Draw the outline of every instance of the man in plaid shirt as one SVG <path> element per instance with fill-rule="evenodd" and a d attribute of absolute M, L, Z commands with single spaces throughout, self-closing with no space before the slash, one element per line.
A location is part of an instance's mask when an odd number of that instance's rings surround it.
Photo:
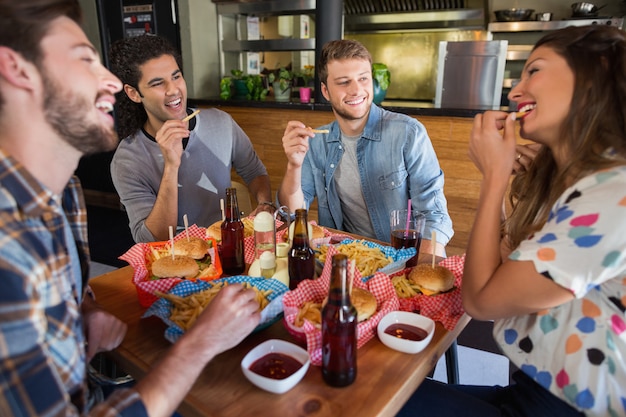
<path fill-rule="evenodd" d="M 121 84 L 101 63 L 96 51 L 80 27 L 81 13 L 77 0 L 0 0 L 0 287 L 0 415 L 170 416 L 207 363 L 216 355 L 234 346 L 253 330 L 260 318 L 253 291 L 234 284 L 223 290 L 192 328 L 172 348 L 166 357 L 135 387 L 116 391 L 105 402 L 88 407 L 86 365 L 96 353 L 117 347 L 125 335 L 126 325 L 99 308 L 88 292 L 87 283 L 89 259 L 84 201 L 79 182 L 73 174 L 82 155 L 114 149 L 118 140 L 110 113 Z"/>

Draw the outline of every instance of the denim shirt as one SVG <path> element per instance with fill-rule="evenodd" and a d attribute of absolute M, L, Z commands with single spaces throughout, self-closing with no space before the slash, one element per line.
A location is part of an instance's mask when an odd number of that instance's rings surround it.
<path fill-rule="evenodd" d="M 409 197 L 412 201 L 412 207 L 426 214 L 425 239 L 430 239 L 432 229 L 436 231 L 438 242 L 445 246 L 453 235 L 452 223 L 447 210 L 447 203 L 443 192 L 444 177 L 425 127 L 414 118 L 385 110 L 373 104 L 363 133 L 357 145 L 357 157 L 360 183 L 377 240 L 390 242 L 390 210 L 407 207 Z M 333 177 L 344 152 L 340 138 L 341 134 L 339 124 L 335 121 L 320 128 L 329 130 L 329 134 L 317 135 L 309 141 L 309 149 L 303 162 L 301 185 L 307 207 L 318 197 L 318 218 L 320 225 L 343 230 L 343 215 L 340 201 Z"/>

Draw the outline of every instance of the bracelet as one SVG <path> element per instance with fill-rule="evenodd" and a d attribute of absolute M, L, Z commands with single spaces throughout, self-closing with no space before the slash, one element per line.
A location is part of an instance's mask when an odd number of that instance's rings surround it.
<path fill-rule="evenodd" d="M 264 205 L 272 207 L 272 208 L 275 212 L 277 209 L 277 208 L 274 203 L 269 202 L 265 201 L 267 202 L 261 202 L 257 205 Z"/>

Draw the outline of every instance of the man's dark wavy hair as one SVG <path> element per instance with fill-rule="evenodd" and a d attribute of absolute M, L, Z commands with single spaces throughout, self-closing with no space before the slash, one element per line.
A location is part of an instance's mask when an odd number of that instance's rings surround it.
<path fill-rule="evenodd" d="M 109 51 L 110 69 L 123 83 L 132 86 L 141 94 L 138 84 L 141 77 L 140 66 L 152 59 L 158 58 L 164 55 L 172 55 L 182 71 L 182 59 L 178 51 L 167 39 L 157 35 L 146 34 L 139 36 L 122 39 L 113 43 Z M 116 103 L 117 129 L 119 137 L 123 139 L 141 129 L 148 118 L 142 103 L 136 103 L 129 99 L 123 90 L 116 94 Z"/>

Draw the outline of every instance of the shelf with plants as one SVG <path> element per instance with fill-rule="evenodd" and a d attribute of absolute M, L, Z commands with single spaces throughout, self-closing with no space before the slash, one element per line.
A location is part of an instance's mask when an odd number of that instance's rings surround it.
<path fill-rule="evenodd" d="M 261 75 L 252 75 L 244 74 L 243 71 L 237 69 L 233 69 L 230 76 L 224 76 L 220 81 L 220 98 L 224 100 L 232 99 L 239 100 L 248 100 L 261 101 L 265 99 L 269 91 L 265 86 L 265 83 Z"/>
<path fill-rule="evenodd" d="M 313 64 L 315 59 L 315 41 L 314 34 L 316 0 L 271 0 L 247 2 L 213 0 L 217 9 L 220 58 L 220 74 L 222 78 L 231 76 L 230 70 L 234 68 L 250 74 L 261 73 L 268 75 L 270 71 L 277 72 L 280 67 L 301 71 L 304 65 Z M 251 23 L 249 19 L 256 19 L 256 23 Z"/>
<path fill-rule="evenodd" d="M 306 15 L 313 25 L 316 8 L 316 0 L 271 0 L 251 2 L 225 1 L 215 1 L 217 13 L 220 54 L 220 71 L 222 76 L 226 76 L 231 68 L 247 69 L 247 53 L 254 52 L 261 54 L 270 53 L 292 53 L 307 51 L 315 51 L 315 38 L 308 36 L 288 35 L 281 34 L 279 27 L 281 19 L 292 18 L 293 32 L 297 32 L 297 16 Z M 259 21 L 257 30 L 253 32 L 248 26 L 247 17 L 256 17 Z M 288 63 L 287 58 L 277 59 L 282 63 Z"/>

